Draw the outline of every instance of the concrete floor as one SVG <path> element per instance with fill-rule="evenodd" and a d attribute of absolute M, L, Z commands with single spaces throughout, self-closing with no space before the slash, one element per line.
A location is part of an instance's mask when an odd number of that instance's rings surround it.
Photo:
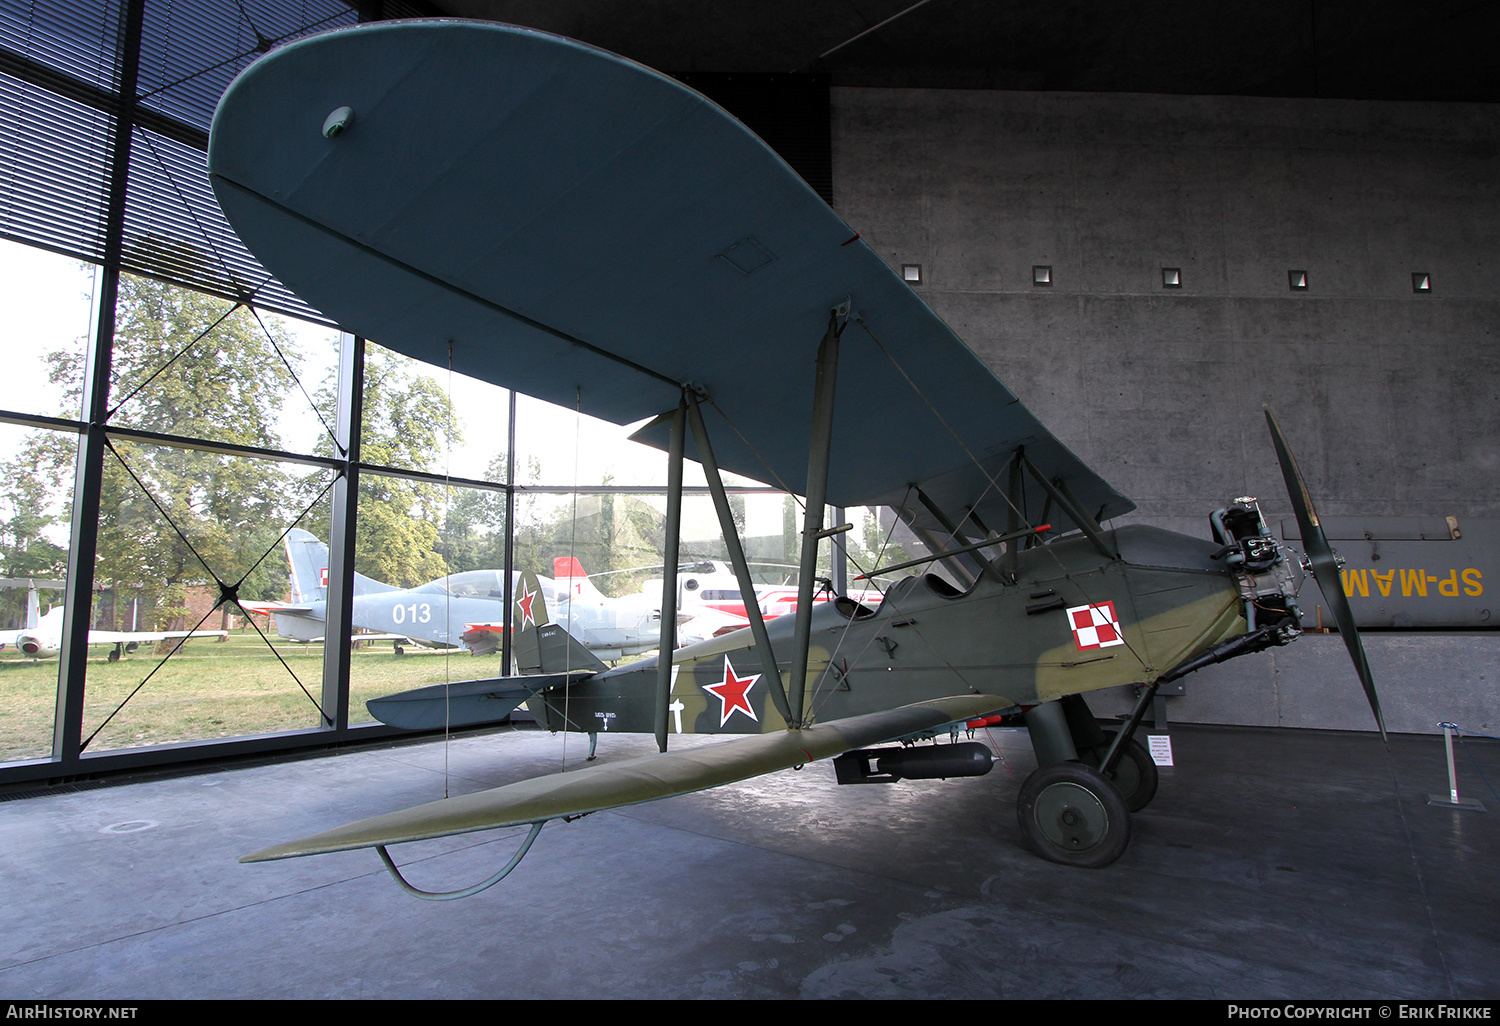
<path fill-rule="evenodd" d="M 1034 762 L 1024 732 L 991 732 L 1004 760 L 986 778 L 838 788 L 828 764 L 545 828 L 529 857 L 508 880 L 476 897 L 437 904 L 402 895 L 369 850 L 249 866 L 235 862 L 240 854 L 356 819 L 442 797 L 445 760 L 453 794 L 493 786 L 559 766 L 564 739 L 531 729 L 212 772 L 0 802 L 0 998 L 962 998 L 1500 998 L 1500 806 L 1460 751 L 1460 784 L 1490 812 L 1429 808 L 1426 794 L 1447 791 L 1441 738 L 1394 736 L 1389 756 L 1375 736 L 1278 729 L 1173 726 L 1176 769 L 1164 771 L 1158 800 L 1135 817 L 1131 849 L 1107 870 L 1071 870 L 1022 851 L 1012 798 Z M 394 853 L 417 885 L 440 890 L 475 882 L 508 859 L 519 834 L 479 834 L 407 846 Z M 649 737 L 601 738 L 602 761 L 649 753 Z M 1500 784 L 1500 744 L 1469 742 L 1486 778 Z M 585 742 L 567 739 L 569 766 L 582 758 Z"/>

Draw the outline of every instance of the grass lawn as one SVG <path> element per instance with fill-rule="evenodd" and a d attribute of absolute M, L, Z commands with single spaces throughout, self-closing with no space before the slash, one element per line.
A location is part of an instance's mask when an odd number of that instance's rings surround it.
<path fill-rule="evenodd" d="M 316 727 L 319 713 L 303 688 L 321 702 L 323 645 L 277 642 L 275 654 L 258 635 L 232 633 L 226 642 L 193 640 L 164 659 L 148 646 L 111 664 L 107 659 L 107 646 L 95 646 L 89 659 L 83 725 L 84 738 L 99 731 L 84 749 L 89 752 Z M 350 720 L 355 723 L 371 721 L 363 703 L 371 698 L 424 685 L 494 676 L 500 672 L 499 656 L 475 658 L 462 649 L 444 653 L 407 647 L 407 655 L 396 656 L 389 641 L 354 650 L 351 672 Z M 33 660 L 7 649 L 0 653 L 0 762 L 46 757 L 50 751 L 59 664 L 57 658 Z"/>

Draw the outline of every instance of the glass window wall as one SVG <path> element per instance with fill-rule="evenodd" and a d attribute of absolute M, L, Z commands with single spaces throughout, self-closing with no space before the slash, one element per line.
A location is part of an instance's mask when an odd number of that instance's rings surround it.
<path fill-rule="evenodd" d="M 67 432 L 28 429 L 0 423 L 0 452 L 4 452 L 0 491 L 0 762 L 45 758 L 51 750 L 58 683 L 58 661 L 67 570 L 68 529 L 72 492 L 72 468 L 77 448 L 77 436 Z M 52 469 L 61 463 L 66 469 L 59 474 Z"/>
<path fill-rule="evenodd" d="M 102 476 L 82 746 L 89 752 L 317 727 L 320 723 L 321 655 L 247 622 L 247 610 L 264 610 L 274 626 L 276 605 L 290 599 L 284 552 L 299 510 L 296 497 L 325 488 L 332 473 L 294 464 L 115 438 L 111 441 Z"/>
<path fill-rule="evenodd" d="M 273 746 L 341 739 L 371 728 L 366 700 L 413 687 L 504 674 L 509 603 L 520 572 L 537 574 L 554 618 L 609 663 L 654 651 L 660 641 L 668 457 L 628 439 L 636 425 L 616 426 L 342 336 L 263 269 L 235 238 L 213 200 L 203 165 L 209 119 L 222 88 L 261 53 L 303 33 L 356 21 L 351 5 L 324 0 L 39 0 L 0 14 L 0 181 L 0 308 L 0 355 L 11 372 L 11 399 L 0 405 L 0 572 L 11 585 L 0 590 L 0 780 L 163 761 L 203 743 Z M 692 441 L 688 441 L 677 601 L 685 642 L 742 626 L 750 600 L 772 617 L 793 610 L 803 514 L 796 498 L 729 474 L 731 512 L 753 570 L 755 596 L 741 595 Z M 918 553 L 887 511 L 851 511 L 853 530 L 820 546 L 818 577 L 837 582 L 846 553 L 855 573 Z M 350 622 L 330 606 L 330 581 L 353 574 Z M 19 652 L 20 632 L 56 624 L 52 642 Z M 61 625 L 69 601 L 77 619 L 71 647 Z M 113 95 L 128 80 L 137 82 L 135 97 Z M 70 570 L 82 591 L 66 597 Z M 131 119 L 116 135 L 116 111 Z"/>
<path fill-rule="evenodd" d="M 6 368 L 7 388 L 0 407 L 12 411 L 76 420 L 80 418 L 81 373 L 95 317 L 93 302 L 97 283 L 98 267 L 67 257 L 0 238 L 0 314 L 4 324 L 0 334 L 0 363 Z"/>
<path fill-rule="evenodd" d="M 366 471 L 361 477 L 357 537 L 355 593 L 352 602 L 349 722 L 366 723 L 372 719 L 364 704 L 370 699 L 420 687 L 502 675 L 506 614 L 506 491 L 422 483 Z"/>

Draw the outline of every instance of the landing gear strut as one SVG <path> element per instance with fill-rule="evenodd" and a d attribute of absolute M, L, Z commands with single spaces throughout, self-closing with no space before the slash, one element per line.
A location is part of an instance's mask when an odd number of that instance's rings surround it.
<path fill-rule="evenodd" d="M 1114 783 L 1124 799 L 1130 812 L 1138 812 L 1145 808 L 1156 795 L 1159 776 L 1155 762 L 1143 746 L 1132 738 L 1124 743 L 1122 753 L 1112 774 L 1104 774 Z M 1100 768 L 1116 735 L 1116 731 L 1102 731 L 1106 740 L 1102 743 L 1079 751 L 1080 761 L 1096 770 Z"/>

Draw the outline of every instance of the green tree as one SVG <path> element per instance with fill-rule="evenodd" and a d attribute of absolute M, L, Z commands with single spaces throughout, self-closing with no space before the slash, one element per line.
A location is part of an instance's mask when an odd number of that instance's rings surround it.
<path fill-rule="evenodd" d="M 503 569 L 505 545 L 505 519 L 506 497 L 504 492 L 464 488 L 452 490 L 436 548 L 452 573 L 478 569 Z M 486 466 L 485 477 L 491 480 L 502 480 L 507 466 L 507 455 L 501 452 Z"/>
<path fill-rule="evenodd" d="M 448 447 L 461 444 L 462 437 L 450 398 L 432 377 L 412 372 L 409 361 L 377 346 L 368 345 L 365 357 L 360 461 L 402 469 L 441 472 Z M 442 486 L 367 471 L 361 474 L 356 519 L 356 571 L 399 587 L 411 587 L 444 575 L 450 569 L 439 549 L 440 528 L 446 516 L 446 497 Z M 302 519 L 303 527 L 324 536 L 331 516 L 326 495 Z M 319 407 L 332 407 L 337 383 L 330 378 L 314 398 Z M 309 483 L 300 494 L 305 506 L 323 486 L 323 482 Z M 317 451 L 334 456 L 332 441 L 324 439 Z"/>
<path fill-rule="evenodd" d="M 61 580 L 66 574 L 67 548 L 50 540 L 44 533 L 64 520 L 55 509 L 55 483 L 47 476 L 37 474 L 35 465 L 24 457 L 7 463 L 0 471 L 10 486 L 0 498 L 0 577 Z M 26 588 L 0 590 L 0 624 L 16 628 L 24 626 L 28 600 Z M 73 436 L 44 433 L 31 437 L 27 450 L 54 450 L 64 459 L 70 457 L 75 448 Z M 42 599 L 55 601 L 59 593 L 46 592 Z"/>
<path fill-rule="evenodd" d="M 158 628 L 180 629 L 186 618 L 186 587 L 239 580 L 275 542 L 287 517 L 288 474 L 273 462 L 172 446 L 114 440 L 104 462 L 95 576 L 100 587 L 122 587 L 142 596 Z M 298 359 L 294 339 L 278 321 L 259 322 L 246 307 L 154 280 L 126 275 L 120 279 L 112 360 L 110 423 L 165 434 L 273 448 L 281 447 L 276 424 L 293 379 L 286 363 Z M 19 458 L 39 477 L 57 482 L 49 503 L 35 505 L 62 513 L 73 470 L 73 447 L 54 438 L 34 438 Z M 49 355 L 51 379 L 64 387 L 67 403 L 77 410 L 86 369 L 81 355 L 60 351 Z M 241 588 L 242 597 L 276 597 L 284 587 L 284 570 L 273 555 L 256 569 Z M 15 483 L 5 497 L 13 506 L 28 500 Z"/>
<path fill-rule="evenodd" d="M 616 597 L 637 591 L 645 579 L 660 575 L 659 565 L 665 542 L 664 516 L 646 503 L 632 496 L 603 494 L 571 496 L 544 527 L 548 534 L 539 537 L 533 566 L 551 576 L 554 557 L 575 556 L 591 576 L 600 575 L 594 583 L 604 594 Z M 649 568 L 630 574 L 612 572 L 642 567 Z"/>

